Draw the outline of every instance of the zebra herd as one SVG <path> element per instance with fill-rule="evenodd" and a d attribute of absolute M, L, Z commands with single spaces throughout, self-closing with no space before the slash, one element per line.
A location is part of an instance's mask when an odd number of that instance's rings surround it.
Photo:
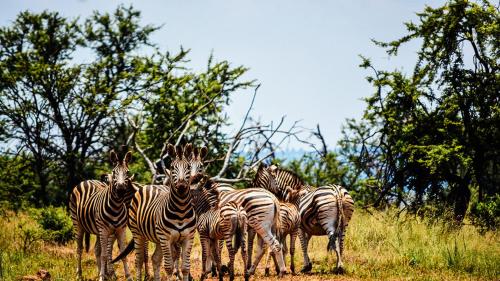
<path fill-rule="evenodd" d="M 202 281 L 211 272 L 222 280 L 225 270 L 229 272 L 230 280 L 234 280 L 234 262 L 237 251 L 241 249 L 245 281 L 254 273 L 267 248 L 271 248 L 266 260 L 266 275 L 269 275 L 269 260 L 273 258 L 278 275 L 283 276 L 286 272 L 284 256 L 288 252 L 285 238 L 290 235 L 289 250 L 291 257 L 290 271 L 295 274 L 294 254 L 296 237 L 299 237 L 304 259 L 303 273 L 311 271 L 312 267 L 307 251 L 310 238 L 316 235 L 327 235 L 329 240 L 327 250 L 336 252 L 337 260 L 336 269 L 343 270 L 342 258 L 345 232 L 354 210 L 354 202 L 345 188 L 335 185 L 329 185 L 315 188 L 307 185 L 294 173 L 276 166 L 260 165 L 250 188 L 234 189 L 231 185 L 212 181 L 204 170 L 204 159 L 208 151 L 206 147 L 198 148 L 189 144 L 177 146 L 168 145 L 167 151 L 172 160 L 169 167 L 165 171 L 166 177 L 162 185 L 143 185 L 136 183 L 128 168 L 132 156 L 129 151 L 121 161 L 113 150 L 109 155 L 114 168 L 102 181 L 86 180 L 75 186 L 70 196 L 69 206 L 77 240 L 77 278 L 82 279 L 81 258 L 84 247 L 88 252 L 91 233 L 96 235 L 95 253 L 100 281 L 114 275 L 113 262 L 122 260 L 127 281 L 132 279 L 125 257 L 135 249 L 136 280 L 142 280 L 143 269 L 146 281 L 149 277 L 148 256 L 148 241 L 156 244 L 152 259 L 154 280 L 160 280 L 161 260 L 169 281 L 175 276 L 190 280 L 190 256 L 196 229 L 199 233 L 202 250 Z M 229 253 L 229 262 L 227 267 L 221 265 L 220 255 L 224 241 Z M 121 253 L 113 261 L 110 255 L 116 238 Z M 128 225 L 134 237 L 126 247 L 125 232 Z M 252 260 L 254 239 L 257 234 L 257 246 L 256 257 Z"/>

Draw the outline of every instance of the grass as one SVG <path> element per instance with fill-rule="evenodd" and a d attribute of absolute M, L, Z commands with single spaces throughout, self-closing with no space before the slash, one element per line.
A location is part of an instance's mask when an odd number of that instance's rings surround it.
<path fill-rule="evenodd" d="M 500 238 L 498 234 L 491 232 L 481 235 L 469 224 L 458 230 L 450 230 L 441 224 L 432 224 L 427 221 L 408 216 L 396 219 L 393 212 L 376 212 L 370 214 L 357 209 L 350 224 L 346 237 L 346 248 L 344 262 L 347 272 L 342 275 L 332 274 L 331 270 L 335 262 L 335 255 L 330 256 L 326 253 L 327 237 L 313 237 L 310 244 L 310 256 L 313 262 L 313 273 L 309 275 L 285 276 L 282 280 L 326 280 L 330 279 L 341 280 L 500 280 Z M 35 275 L 40 268 L 48 270 L 52 276 L 52 280 L 74 280 L 76 267 L 76 244 L 72 242 L 66 246 L 51 245 L 36 238 L 37 223 L 26 213 L 15 214 L 8 212 L 0 217 L 0 280 L 17 280 L 24 275 Z M 92 247 L 91 252 L 83 256 L 83 274 L 89 280 L 97 280 L 97 273 Z M 191 257 L 191 272 L 198 280 L 201 268 L 201 248 L 197 237 Z M 264 259 L 260 265 L 256 275 L 252 280 L 275 280 L 277 276 L 263 277 Z M 298 241 L 296 247 L 296 268 L 300 270 L 302 263 L 302 255 Z M 237 280 L 242 280 L 242 266 L 239 254 L 236 262 Z M 119 280 L 124 280 L 122 266 L 120 262 L 116 267 Z M 128 260 L 130 268 L 134 271 L 132 254 Z"/>

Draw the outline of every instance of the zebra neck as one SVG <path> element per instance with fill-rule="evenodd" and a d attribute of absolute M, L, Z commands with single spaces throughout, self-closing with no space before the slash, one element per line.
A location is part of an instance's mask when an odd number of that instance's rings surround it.
<path fill-rule="evenodd" d="M 169 201 L 174 203 L 177 205 L 191 205 L 192 201 L 192 196 L 189 188 L 187 188 L 185 192 L 179 192 L 179 190 L 175 188 L 171 187 L 169 194 Z"/>
<path fill-rule="evenodd" d="M 123 205 L 123 197 L 119 197 L 115 192 L 113 192 L 111 187 L 108 187 L 106 191 L 106 200 L 108 204 L 116 207 L 121 207 L 119 206 Z"/>

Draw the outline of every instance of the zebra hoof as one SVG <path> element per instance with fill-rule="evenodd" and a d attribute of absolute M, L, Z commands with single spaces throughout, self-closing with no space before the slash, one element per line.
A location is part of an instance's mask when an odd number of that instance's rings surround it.
<path fill-rule="evenodd" d="M 229 272 L 229 268 L 225 265 L 222 265 L 221 268 L 221 274 L 224 274 Z"/>
<path fill-rule="evenodd" d="M 250 275 L 247 273 L 245 273 L 244 278 L 245 281 L 249 281 Z"/>
<path fill-rule="evenodd" d="M 334 268 L 333 271 L 334 274 L 339 274 L 341 275 L 345 273 L 345 269 L 342 267 L 336 267 L 338 268 Z"/>
<path fill-rule="evenodd" d="M 213 265 L 212 264 L 211 271 L 212 277 L 217 277 L 217 270 L 215 266 Z"/>
<path fill-rule="evenodd" d="M 306 265 L 301 269 L 301 273 L 307 273 L 311 271 L 312 269 L 312 263 L 310 263 Z"/>
<path fill-rule="evenodd" d="M 265 277 L 269 277 L 270 275 L 270 269 L 269 268 L 265 268 L 265 272 L 264 275 Z"/>

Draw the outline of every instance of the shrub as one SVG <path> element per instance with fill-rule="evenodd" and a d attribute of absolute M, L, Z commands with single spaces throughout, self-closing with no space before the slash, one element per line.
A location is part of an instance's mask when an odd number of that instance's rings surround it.
<path fill-rule="evenodd" d="M 35 249 L 43 234 L 37 226 L 30 223 L 26 221 L 22 221 L 18 226 L 20 231 L 19 230 L 19 234 L 21 239 L 21 249 L 23 253 L 27 253 L 30 252 Z"/>
<path fill-rule="evenodd" d="M 486 231 L 493 230 L 493 231 L 497 230 L 500 225 L 500 196 L 498 194 L 489 198 L 483 202 L 477 202 L 472 205 L 470 211 L 470 218 L 473 224 L 477 226 L 482 234 L 486 232 Z"/>
<path fill-rule="evenodd" d="M 40 210 L 36 217 L 38 223 L 43 230 L 42 239 L 46 241 L 53 242 L 60 244 L 65 244 L 73 239 L 73 227 L 71 219 L 68 215 L 65 209 L 61 207 L 56 208 L 54 207 L 48 207 Z"/>

